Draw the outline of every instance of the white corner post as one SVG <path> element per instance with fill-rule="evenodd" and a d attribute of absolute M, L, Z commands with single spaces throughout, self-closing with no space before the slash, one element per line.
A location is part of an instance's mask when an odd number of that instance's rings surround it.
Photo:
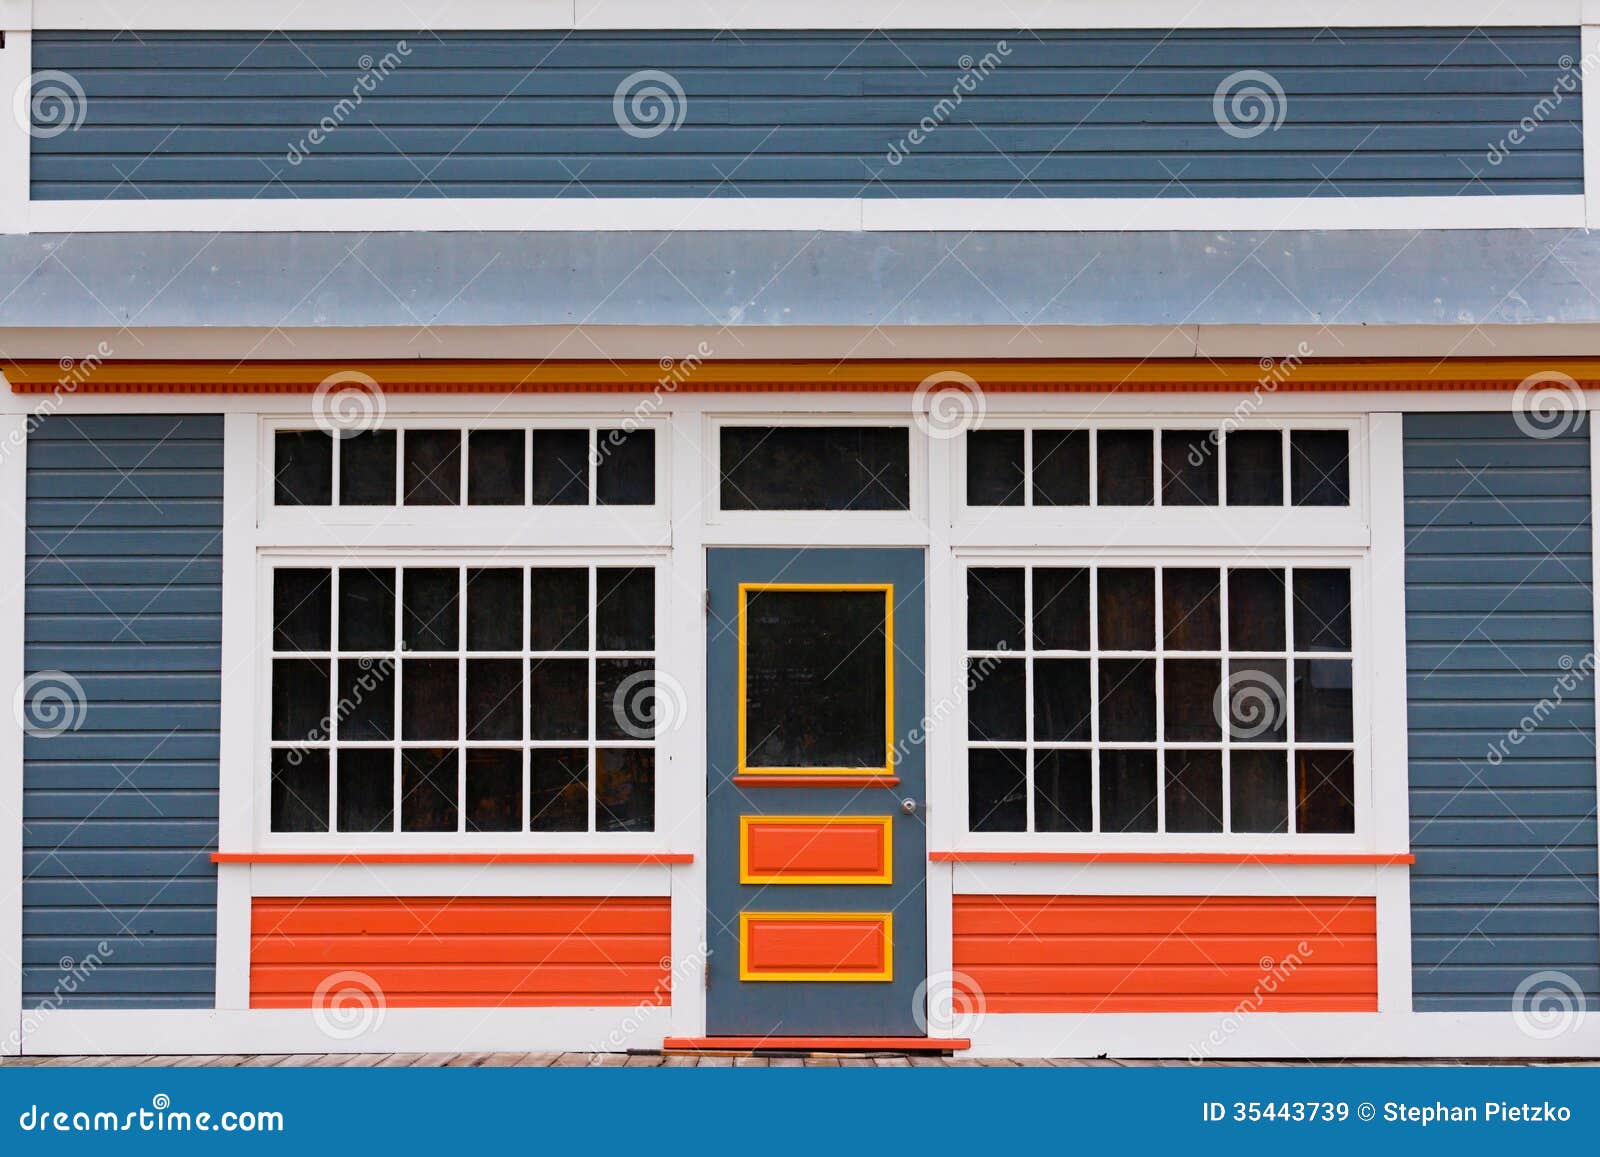
<path fill-rule="evenodd" d="M 20 724 L 8 719 L 0 735 L 0 1006 L 0 1055 L 18 1055 L 22 1049 L 23 755 L 24 736 Z M 26 528 L 25 505 L 28 414 L 15 412 L 0 416 L 0 493 L 7 497 L 0 505 L 0 689 L 9 704 L 21 690 L 24 677 L 24 608 Z"/>
<path fill-rule="evenodd" d="M 1600 0 L 1584 0 L 1581 36 L 1581 77 L 1583 140 L 1583 163 L 1586 229 L 1593 230 L 1600 227 Z"/>
<path fill-rule="evenodd" d="M 32 5 L 16 0 L 0 0 L 0 30 L 4 35 L 4 47 L 0 49 L 0 99 L 6 103 L 0 113 L 0 234 L 29 232 L 29 191 L 31 144 L 27 119 L 32 52 L 31 33 L 27 27 Z"/>

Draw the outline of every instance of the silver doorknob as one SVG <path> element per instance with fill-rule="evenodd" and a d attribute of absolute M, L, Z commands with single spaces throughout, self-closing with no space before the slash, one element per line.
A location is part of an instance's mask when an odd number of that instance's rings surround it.
<path fill-rule="evenodd" d="M 910 815 L 915 814 L 918 808 L 918 802 L 913 798 L 907 797 L 901 800 L 900 806 L 901 810 L 904 814 Z"/>

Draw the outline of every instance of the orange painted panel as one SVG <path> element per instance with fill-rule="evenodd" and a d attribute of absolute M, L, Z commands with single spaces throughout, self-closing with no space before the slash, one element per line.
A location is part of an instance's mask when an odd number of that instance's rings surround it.
<path fill-rule="evenodd" d="M 312 1007 L 321 988 L 343 973 L 349 982 L 380 992 L 387 1007 L 574 1006 L 621 1005 L 670 1002 L 670 912 L 667 898 L 257 898 L 251 904 L 251 1008 Z"/>
<path fill-rule="evenodd" d="M 886 913 L 764 913 L 746 912 L 741 914 L 741 979 L 753 981 L 835 981 L 888 980 L 892 978 L 892 920 Z"/>
<path fill-rule="evenodd" d="M 981 996 L 958 994 L 958 1002 L 997 1012 L 1168 1012 L 1229 1011 L 1243 1007 L 1255 1011 L 1375 1011 L 1377 1007 L 1376 907 L 1373 897 L 1208 897 L 962 896 L 954 903 L 954 964 Z"/>
<path fill-rule="evenodd" d="M 741 818 L 742 853 L 741 878 L 744 883 L 890 883 L 890 817 L 749 817 Z"/>

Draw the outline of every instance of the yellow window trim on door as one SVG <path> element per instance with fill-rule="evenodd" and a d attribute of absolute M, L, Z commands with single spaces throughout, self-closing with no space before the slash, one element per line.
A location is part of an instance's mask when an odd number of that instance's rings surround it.
<path fill-rule="evenodd" d="M 893 980 L 894 940 L 893 935 L 893 914 L 888 912 L 773 912 L 747 910 L 740 913 L 740 981 L 752 982 L 889 982 Z M 882 929 L 884 949 L 884 963 L 881 971 L 810 971 L 752 973 L 748 959 L 748 927 L 752 919 L 764 922 L 830 920 L 877 921 Z"/>
<path fill-rule="evenodd" d="M 740 583 L 738 589 L 737 775 L 821 775 L 890 776 L 894 774 L 894 711 L 895 685 L 894 681 L 893 584 L 888 583 Z M 772 767 L 748 765 L 746 696 L 747 690 L 747 604 L 749 594 L 764 592 L 883 592 L 885 599 L 885 761 L 881 767 Z"/>
<path fill-rule="evenodd" d="M 893 816 L 766 815 L 768 816 L 740 816 L 740 884 L 798 885 L 805 884 L 843 884 L 866 885 L 892 884 L 893 858 Z M 749 837 L 751 827 L 789 823 L 827 825 L 874 825 L 882 828 L 883 871 L 878 874 L 866 875 L 848 872 L 800 875 L 793 874 L 767 875 L 753 875 L 749 865 Z"/>

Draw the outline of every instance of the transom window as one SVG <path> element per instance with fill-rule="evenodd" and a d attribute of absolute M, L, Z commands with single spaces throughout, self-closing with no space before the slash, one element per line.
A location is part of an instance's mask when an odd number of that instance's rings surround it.
<path fill-rule="evenodd" d="M 910 509 L 910 428 L 906 426 L 823 426 L 727 425 L 720 428 L 720 509 L 727 511 L 902 511 Z"/>
<path fill-rule="evenodd" d="M 1081 566 L 974 566 L 967 571 L 968 778 L 969 829 L 976 832 L 1225 833 L 1341 834 L 1355 831 L 1354 662 L 1350 568 L 1324 565 L 1270 566 L 1252 560 L 1235 565 Z"/>
<path fill-rule="evenodd" d="M 1198 426 L 1165 428 L 983 429 L 966 434 L 966 501 L 972 507 L 1179 506 L 1281 507 L 1286 505 L 1347 507 L 1351 504 L 1349 431 L 1341 429 L 1225 429 Z"/>
<path fill-rule="evenodd" d="M 270 734 L 271 831 L 297 833 L 641 832 L 653 830 L 655 805 L 655 571 L 649 566 L 445 566 L 402 564 L 274 569 Z"/>
<path fill-rule="evenodd" d="M 274 503 L 281 506 L 551 506 L 654 505 L 656 488 L 655 433 L 649 429 L 591 428 L 406 428 L 333 435 L 321 429 L 276 431 Z"/>

